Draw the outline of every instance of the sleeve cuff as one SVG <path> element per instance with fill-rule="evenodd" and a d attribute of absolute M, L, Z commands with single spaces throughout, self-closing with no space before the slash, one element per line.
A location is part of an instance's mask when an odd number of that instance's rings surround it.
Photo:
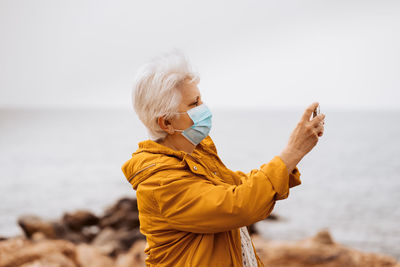
<path fill-rule="evenodd" d="M 286 165 L 283 161 L 279 156 L 275 156 L 270 162 L 261 166 L 261 170 L 266 176 L 271 183 L 276 193 L 275 200 L 279 200 L 287 198 L 289 195 L 289 188 L 301 184 L 300 173 L 297 167 L 289 174 Z"/>
<path fill-rule="evenodd" d="M 289 188 L 291 188 L 300 185 L 302 183 L 300 179 L 301 174 L 296 166 L 295 168 L 289 175 Z"/>

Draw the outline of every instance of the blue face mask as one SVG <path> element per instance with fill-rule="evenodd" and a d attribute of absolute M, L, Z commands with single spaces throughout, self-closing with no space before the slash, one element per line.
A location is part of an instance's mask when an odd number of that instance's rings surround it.
<path fill-rule="evenodd" d="M 184 130 L 174 130 L 180 132 L 182 135 L 194 145 L 198 145 L 203 139 L 207 137 L 211 129 L 211 122 L 212 114 L 208 107 L 204 104 L 200 105 L 182 113 L 187 113 L 192 120 L 194 124 L 190 127 Z"/>

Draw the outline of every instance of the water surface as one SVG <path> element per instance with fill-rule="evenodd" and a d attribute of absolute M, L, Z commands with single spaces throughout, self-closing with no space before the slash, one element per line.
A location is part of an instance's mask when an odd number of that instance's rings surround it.
<path fill-rule="evenodd" d="M 54 110 L 0 110 L 0 164 L 1 176 L 0 199 L 0 236 L 10 236 L 22 233 L 16 223 L 18 216 L 25 214 L 35 214 L 48 219 L 58 219 L 64 212 L 79 209 L 88 209 L 100 214 L 104 208 L 123 196 L 135 196 L 134 191 L 124 177 L 120 168 L 136 149 L 138 142 L 147 138 L 146 131 L 131 110 Z M 378 111 L 326 111 L 326 132 L 315 149 L 303 159 L 299 166 L 302 184 L 292 189 L 288 198 L 277 203 L 273 212 L 283 219 L 278 222 L 260 222 L 257 226 L 265 238 L 290 240 L 298 240 L 315 234 L 322 229 L 328 228 L 335 241 L 366 251 L 386 253 L 400 259 L 400 229 L 398 225 L 400 218 L 400 133 L 400 112 Z M 221 158 L 229 168 L 247 172 L 269 161 L 284 148 L 291 132 L 301 115 L 302 111 L 256 110 L 214 110 L 213 127 L 211 133 Z"/>

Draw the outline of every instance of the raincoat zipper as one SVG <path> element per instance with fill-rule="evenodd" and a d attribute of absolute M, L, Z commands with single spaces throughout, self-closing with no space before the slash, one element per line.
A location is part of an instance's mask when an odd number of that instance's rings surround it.
<path fill-rule="evenodd" d="M 151 167 L 157 165 L 154 163 L 152 164 L 151 164 L 145 167 L 137 172 L 131 177 L 130 177 L 128 181 L 131 182 L 131 181 L 134 177 L 142 172 L 147 169 Z"/>

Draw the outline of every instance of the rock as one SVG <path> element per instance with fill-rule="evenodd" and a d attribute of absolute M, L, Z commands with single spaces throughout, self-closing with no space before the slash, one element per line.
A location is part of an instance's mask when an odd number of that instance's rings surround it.
<path fill-rule="evenodd" d="M 2 266 L 3 260 L 16 251 L 19 250 L 31 242 L 21 237 L 17 237 L 15 238 L 11 238 L 0 242 L 0 266 Z"/>
<path fill-rule="evenodd" d="M 146 245 L 146 241 L 144 240 L 140 240 L 136 242 L 132 246 L 127 253 L 120 254 L 117 259 L 116 262 L 115 266 L 118 267 L 145 267 L 145 261 L 146 255 L 144 251 Z"/>
<path fill-rule="evenodd" d="M 256 224 L 252 224 L 246 228 L 248 228 L 248 231 L 250 235 L 259 234 L 259 233 L 255 225 L 257 224 L 255 223 Z M 281 219 L 276 215 L 272 213 L 263 220 L 268 220 L 277 221 Z"/>
<path fill-rule="evenodd" d="M 114 261 L 109 257 L 103 254 L 96 248 L 92 246 L 90 246 L 86 244 L 79 244 L 76 249 L 77 253 L 77 259 L 80 265 L 80 267 L 113 267 L 114 265 Z"/>
<path fill-rule="evenodd" d="M 62 239 L 70 241 L 76 244 L 83 243 L 88 243 L 92 241 L 99 231 L 99 227 L 97 226 L 87 226 L 83 227 L 80 231 L 73 230 L 61 221 L 57 222 L 53 222 L 53 226 L 56 238 L 58 239 Z"/>
<path fill-rule="evenodd" d="M 50 267 L 79 267 L 73 261 L 64 255 L 60 253 L 54 253 L 49 255 L 45 255 L 41 258 L 21 265 L 18 267 L 39 267 L 43 266 Z"/>
<path fill-rule="evenodd" d="M 280 220 L 280 217 L 277 215 L 272 213 L 264 220 L 271 220 L 275 221 Z"/>
<path fill-rule="evenodd" d="M 94 239 L 91 243 L 91 245 L 95 246 L 102 253 L 106 255 L 115 255 L 117 251 L 122 250 L 120 247 L 119 241 L 115 239 L 116 230 L 113 229 L 109 227 L 104 229 L 103 229 Z"/>
<path fill-rule="evenodd" d="M 55 238 L 56 234 L 52 223 L 43 221 L 40 217 L 36 216 L 28 215 L 24 216 L 23 216 L 18 219 L 18 223 L 23 230 L 27 238 L 31 238 L 34 233 L 39 232 L 43 233 L 47 238 Z"/>
<path fill-rule="evenodd" d="M 131 229 L 133 230 L 127 229 L 121 229 L 119 230 L 118 230 L 115 236 L 115 238 L 119 240 L 121 244 L 124 251 L 128 250 L 136 241 L 141 240 L 145 240 L 145 236 L 141 234 L 139 229 Z"/>
<path fill-rule="evenodd" d="M 138 212 L 124 209 L 120 209 L 122 210 L 118 210 L 111 214 L 100 219 L 100 227 L 102 228 L 111 227 L 115 229 L 125 228 L 134 229 L 134 228 L 138 228 L 140 223 L 139 222 Z"/>
<path fill-rule="evenodd" d="M 37 242 L 33 242 L 24 240 L 20 241 L 16 240 L 8 240 L 1 242 L 10 242 L 8 248 L 5 244 L 0 245 L 0 267 L 11 267 L 20 266 L 24 264 L 33 263 L 36 261 L 36 266 L 57 266 L 68 267 L 72 266 L 74 267 L 79 266 L 76 256 L 75 246 L 71 242 L 60 240 L 48 240 Z M 59 259 L 62 265 L 55 265 L 58 261 L 55 259 Z M 50 263 L 46 265 L 39 263 L 42 261 Z M 14 251 L 10 251 L 9 247 L 14 247 Z M 4 246 L 7 253 L 3 252 Z"/>
<path fill-rule="evenodd" d="M 326 229 L 324 229 L 316 234 L 311 240 L 316 243 L 325 244 L 334 244 L 334 242 L 328 230 Z"/>
<path fill-rule="evenodd" d="M 136 198 L 122 198 L 117 203 L 106 210 L 104 216 L 98 217 L 87 211 L 78 211 L 65 214 L 62 219 L 57 221 L 47 222 L 36 216 L 23 216 L 18 221 L 28 240 L 21 237 L 7 239 L 0 242 L 0 267 L 92 267 L 102 267 L 115 266 L 119 267 L 144 266 L 145 258 L 144 250 L 146 245 L 145 237 L 140 233 Z M 265 240 L 258 236 L 256 226 L 251 224 L 248 228 L 259 256 L 267 267 L 292 267 L 319 266 L 334 267 L 338 266 L 355 267 L 400 267 L 399 263 L 391 257 L 384 255 L 372 253 L 364 253 L 339 244 L 334 241 L 327 229 L 322 230 L 314 236 L 300 241 L 271 241 Z M 270 220 L 281 220 L 278 216 L 271 214 L 266 218 Z M 50 240 L 52 239 L 65 239 L 63 240 Z"/>
<path fill-rule="evenodd" d="M 140 233 L 139 229 L 132 229 L 134 230 L 125 229 L 115 230 L 111 227 L 107 227 L 100 232 L 92 242 L 91 244 L 99 249 L 103 253 L 111 256 L 115 256 L 120 253 L 126 251 L 138 240 L 145 239 L 145 237 Z"/>
<path fill-rule="evenodd" d="M 127 228 L 131 229 L 139 227 L 138 211 L 136 199 L 132 198 L 122 198 L 114 205 L 110 207 L 105 211 L 104 216 L 100 220 L 99 224 L 101 228 L 111 227 L 115 229 L 123 228 Z"/>
<path fill-rule="evenodd" d="M 54 230 L 54 231 L 57 238 L 63 239 L 63 238 L 70 229 L 61 221 L 56 221 L 52 223 Z"/>
<path fill-rule="evenodd" d="M 254 235 L 259 233 L 255 225 L 257 224 L 252 224 L 249 226 L 247 226 L 248 231 L 250 235 Z"/>
<path fill-rule="evenodd" d="M 123 210 L 128 211 L 138 212 L 137 202 L 136 198 L 120 198 L 122 199 L 118 200 L 116 204 L 106 209 L 105 214 L 106 218 L 107 217 L 112 214 L 119 210 Z"/>
<path fill-rule="evenodd" d="M 93 235 L 85 235 L 85 233 L 78 231 L 71 230 L 68 225 L 67 225 L 62 222 L 47 222 L 36 216 L 23 216 L 19 218 L 18 222 L 25 234 L 27 238 L 31 238 L 32 240 L 34 236 L 36 240 L 41 239 L 62 239 L 70 241 L 76 243 L 88 242 L 93 239 Z"/>
<path fill-rule="evenodd" d="M 41 232 L 36 232 L 31 236 L 31 240 L 35 242 L 37 242 L 42 241 L 47 239 L 47 237 Z"/>
<path fill-rule="evenodd" d="M 285 266 L 290 267 L 323 266 L 330 267 L 372 267 L 385 266 L 389 267 L 400 266 L 395 259 L 385 255 L 370 253 L 365 253 L 352 249 L 348 248 L 333 241 L 328 231 L 324 230 L 313 237 L 299 241 L 267 241 L 258 236 L 252 238 L 258 254 L 260 258 L 267 267 L 281 267 Z"/>
<path fill-rule="evenodd" d="M 70 229 L 74 231 L 79 231 L 86 226 L 90 226 L 95 225 L 99 222 L 99 218 L 92 213 L 88 211 L 83 210 L 79 210 L 72 213 L 65 213 L 62 219 L 63 223 Z"/>
<path fill-rule="evenodd" d="M 81 232 L 85 237 L 86 238 L 88 243 L 92 242 L 92 241 L 99 233 L 101 229 L 96 225 L 92 226 L 84 227 L 81 231 Z"/>
<path fill-rule="evenodd" d="M 89 238 L 86 237 L 82 232 L 74 231 L 66 231 L 60 238 L 67 240 L 76 244 L 82 243 L 86 243 L 89 242 Z"/>

